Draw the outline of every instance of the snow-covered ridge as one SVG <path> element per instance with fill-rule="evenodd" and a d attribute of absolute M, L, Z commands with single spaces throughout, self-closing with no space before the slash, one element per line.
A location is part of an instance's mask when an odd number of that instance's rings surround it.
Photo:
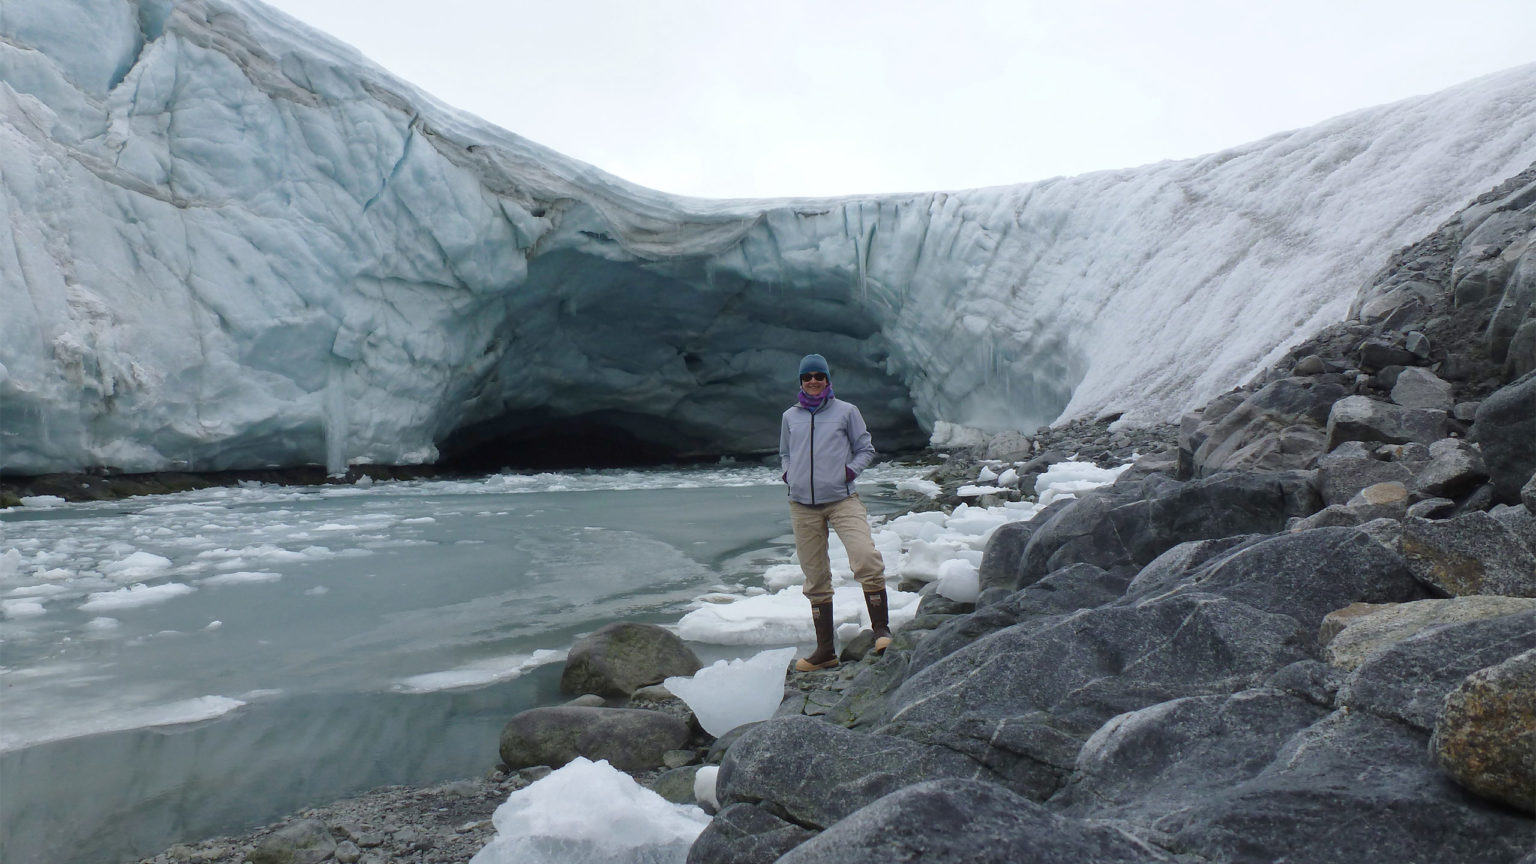
<path fill-rule="evenodd" d="M 1536 160 L 1536 64 L 1192 160 L 984 190 L 816 200 L 704 201 L 645 190 L 440 104 L 335 41 L 251 0 L 60 0 L 7 6 L 0 31 L 0 469 L 31 472 L 109 465 L 129 470 L 234 468 L 321 461 L 421 462 L 443 449 L 539 438 L 543 429 L 611 427 L 677 452 L 770 450 L 797 356 L 819 350 L 887 445 L 941 421 L 1001 430 L 1119 409 L 1133 420 L 1165 420 L 1231 386 L 1320 326 L 1342 317 L 1356 288 L 1396 247 L 1420 237 L 1476 194 Z"/>

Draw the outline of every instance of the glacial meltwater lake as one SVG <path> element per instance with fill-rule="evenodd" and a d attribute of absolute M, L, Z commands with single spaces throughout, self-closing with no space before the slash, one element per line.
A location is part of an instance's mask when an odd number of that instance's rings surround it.
<path fill-rule="evenodd" d="M 483 774 L 495 765 L 498 730 L 514 712 L 559 701 L 560 660 L 575 638 L 617 618 L 674 625 L 702 595 L 762 593 L 765 569 L 789 561 L 792 544 L 778 468 L 725 466 L 683 470 L 585 472 L 311 487 L 245 486 L 89 505 L 39 501 L 0 513 L 0 852 L 5 864 L 113 864 L 160 851 L 172 843 L 252 827 L 298 809 L 387 784 L 420 783 Z M 920 474 L 919 469 L 880 465 L 861 478 L 860 490 L 873 515 L 901 508 L 894 483 Z M 755 653 L 765 645 L 697 645 L 703 662 Z"/>

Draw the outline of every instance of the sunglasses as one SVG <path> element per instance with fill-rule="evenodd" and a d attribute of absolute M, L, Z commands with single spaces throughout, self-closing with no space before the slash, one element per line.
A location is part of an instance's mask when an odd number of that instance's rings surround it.
<path fill-rule="evenodd" d="M 813 381 L 824 381 L 828 379 L 825 373 L 817 372 L 812 372 L 800 375 L 800 379 L 801 383 Z"/>

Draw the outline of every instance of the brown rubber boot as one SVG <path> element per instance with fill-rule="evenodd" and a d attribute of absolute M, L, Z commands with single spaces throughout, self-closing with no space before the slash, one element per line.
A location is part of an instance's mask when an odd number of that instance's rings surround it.
<path fill-rule="evenodd" d="M 836 667 L 839 663 L 834 646 L 834 633 L 833 606 L 831 602 L 812 605 L 812 615 L 817 644 L 817 648 L 809 657 L 797 659 L 795 663 L 795 670 L 799 672 L 808 672 Z"/>
<path fill-rule="evenodd" d="M 871 621 L 871 628 L 875 638 L 874 649 L 877 654 L 883 654 L 893 641 L 889 626 L 887 599 L 887 592 L 882 589 L 875 592 L 865 592 L 864 596 Z"/>

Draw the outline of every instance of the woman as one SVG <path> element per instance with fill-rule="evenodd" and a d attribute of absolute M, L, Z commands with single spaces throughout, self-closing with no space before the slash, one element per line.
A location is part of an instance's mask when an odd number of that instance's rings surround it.
<path fill-rule="evenodd" d="M 891 644 L 882 555 L 874 548 L 865 508 L 856 492 L 854 480 L 872 461 L 876 453 L 862 415 L 854 405 L 834 397 L 827 361 L 819 354 L 809 354 L 801 360 L 799 368 L 800 388 L 796 404 L 783 413 L 779 451 L 789 492 L 791 517 L 800 565 L 805 577 L 803 592 L 810 602 L 817 647 L 809 657 L 796 660 L 795 669 L 803 673 L 838 666 L 835 647 L 830 562 L 828 555 L 828 528 L 835 530 L 846 549 L 855 578 L 861 583 L 879 653 Z"/>

